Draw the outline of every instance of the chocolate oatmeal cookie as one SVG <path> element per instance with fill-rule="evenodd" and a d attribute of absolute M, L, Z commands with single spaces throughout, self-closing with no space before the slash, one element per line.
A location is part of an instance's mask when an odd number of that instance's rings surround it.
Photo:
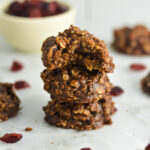
<path fill-rule="evenodd" d="M 84 67 L 88 70 L 92 71 L 93 70 L 97 70 L 103 72 L 113 72 L 114 68 L 114 65 L 112 61 L 112 57 L 109 56 L 108 50 L 104 42 L 105 41 L 100 40 L 89 33 L 86 30 L 82 31 L 77 27 L 71 26 L 70 28 L 61 33 L 56 37 L 50 37 L 44 41 L 42 48 L 42 59 L 44 66 L 51 70 L 57 69 L 61 69 L 69 65 L 79 65 Z"/>
<path fill-rule="evenodd" d="M 150 71 L 147 76 L 143 79 L 142 78 L 141 84 L 142 90 L 150 96 Z"/>
<path fill-rule="evenodd" d="M 44 70 L 41 76 L 44 82 L 44 89 L 50 93 L 51 93 L 51 97 L 52 99 L 56 99 L 60 102 L 70 102 L 83 103 L 87 103 L 95 101 L 97 101 L 100 99 L 105 97 L 105 95 L 111 91 L 112 85 L 109 80 L 106 73 L 100 73 L 96 71 L 95 72 L 91 72 L 83 69 L 82 67 L 72 66 L 71 67 L 65 68 L 61 70 L 59 70 L 49 71 L 48 69 Z"/>
<path fill-rule="evenodd" d="M 125 27 L 114 31 L 114 38 L 113 47 L 118 51 L 122 53 L 125 53 L 131 55 L 149 55 L 150 53 L 150 30 L 145 27 L 141 25 L 138 25 L 133 28 Z"/>
<path fill-rule="evenodd" d="M 112 122 L 111 118 L 110 120 L 110 115 L 112 115 L 116 110 L 112 101 L 111 96 L 106 96 L 106 98 L 104 99 L 99 100 L 98 102 L 92 103 L 80 104 L 70 103 L 64 102 L 66 103 L 58 103 L 58 101 L 50 101 L 47 106 L 43 108 L 45 112 L 46 116 L 45 115 L 45 120 L 50 124 L 65 128 L 70 128 L 80 130 L 87 130 L 96 129 L 101 127 L 106 124 L 111 124 Z"/>
<path fill-rule="evenodd" d="M 5 121 L 9 119 L 11 117 L 17 116 L 16 115 L 19 110 L 20 101 L 18 97 L 17 97 L 15 92 L 13 88 L 13 84 L 7 83 L 0 83 L 0 121 Z"/>

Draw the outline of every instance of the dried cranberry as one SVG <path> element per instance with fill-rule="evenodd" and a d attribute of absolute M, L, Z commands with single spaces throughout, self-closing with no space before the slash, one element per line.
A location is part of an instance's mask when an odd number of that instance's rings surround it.
<path fill-rule="evenodd" d="M 36 3 L 36 7 L 40 9 L 40 10 L 42 14 L 42 10 L 43 8 L 45 3 L 48 3 L 44 1 L 38 1 L 40 2 Z"/>
<path fill-rule="evenodd" d="M 123 89 L 119 88 L 121 87 L 115 86 L 117 87 L 113 87 L 111 90 L 110 94 L 113 96 L 118 96 L 122 94 L 124 92 Z"/>
<path fill-rule="evenodd" d="M 15 143 L 19 141 L 22 137 L 22 135 L 21 134 L 11 133 L 10 134 L 6 134 L 2 137 L 0 137 L 0 141 L 2 141 L 8 143 Z"/>
<path fill-rule="evenodd" d="M 17 2 L 17 1 L 12 3 L 8 8 L 7 13 L 12 15 L 24 17 L 40 17 L 55 15 L 63 12 L 67 10 L 64 6 L 60 5 L 59 3 L 54 1 L 52 2 L 47 2 L 40 0 L 25 0 L 22 2 Z"/>
<path fill-rule="evenodd" d="M 42 15 L 39 9 L 37 8 L 31 8 L 33 9 L 29 9 L 29 17 L 41 17 Z"/>
<path fill-rule="evenodd" d="M 44 17 L 47 16 L 51 16 L 51 15 L 48 5 L 49 7 L 49 3 L 47 2 L 43 2 L 42 7 L 42 14 Z"/>
<path fill-rule="evenodd" d="M 7 13 L 13 15 L 17 15 L 15 16 L 19 15 L 20 11 L 21 11 L 22 7 L 21 3 L 17 1 L 14 2 L 10 5 L 8 10 Z"/>
<path fill-rule="evenodd" d="M 59 7 L 59 4 L 56 2 L 52 2 L 48 4 L 50 5 L 48 6 L 49 8 L 49 12 L 50 10 L 51 15 L 56 14 L 59 12 L 57 11 Z"/>
<path fill-rule="evenodd" d="M 58 11 L 57 9 L 58 13 L 62 13 L 68 10 L 67 9 L 67 8 L 63 6 L 59 6 Z"/>
<path fill-rule="evenodd" d="M 133 70 L 137 71 L 141 71 L 146 69 L 146 66 L 142 64 L 132 64 L 131 66 L 130 64 L 130 68 Z"/>
<path fill-rule="evenodd" d="M 15 72 L 19 71 L 23 69 L 23 67 L 22 63 L 18 62 L 19 61 L 14 61 L 11 67 L 11 71 Z"/>
<path fill-rule="evenodd" d="M 37 4 L 39 1 L 40 0 L 31 0 L 31 2 Z"/>
<path fill-rule="evenodd" d="M 93 150 L 90 148 L 81 148 L 83 149 L 79 149 L 82 150 Z"/>
<path fill-rule="evenodd" d="M 150 150 L 150 144 L 148 144 L 145 149 L 146 150 Z"/>
<path fill-rule="evenodd" d="M 16 90 L 19 90 L 25 88 L 29 88 L 31 86 L 25 81 L 18 81 L 14 83 L 14 86 Z"/>

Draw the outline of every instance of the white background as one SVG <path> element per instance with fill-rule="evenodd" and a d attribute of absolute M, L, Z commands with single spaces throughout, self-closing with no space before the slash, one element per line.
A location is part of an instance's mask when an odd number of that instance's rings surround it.
<path fill-rule="evenodd" d="M 120 27 L 122 25 L 133 25 L 139 23 L 143 23 L 149 26 L 150 24 L 150 1 L 148 0 L 64 0 L 70 2 L 71 2 L 76 6 L 77 10 L 77 23 L 82 25 L 87 28 L 88 28 L 90 23 L 91 27 L 91 32 L 95 33 L 100 36 L 104 37 L 109 36 L 109 38 L 112 34 L 112 28 Z M 89 23 L 85 24 L 84 25 L 83 20 L 89 22 Z"/>

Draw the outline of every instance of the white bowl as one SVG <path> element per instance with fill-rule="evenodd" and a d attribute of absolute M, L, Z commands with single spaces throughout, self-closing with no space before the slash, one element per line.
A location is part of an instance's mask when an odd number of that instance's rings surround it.
<path fill-rule="evenodd" d="M 46 17 L 40 18 L 29 18 L 12 16 L 5 13 L 6 8 L 7 8 L 10 3 L 11 2 L 5 2 L 1 4 L 0 5 L 0 31 L 8 43 L 17 50 L 19 51 L 26 52 L 40 52 L 41 46 L 44 40 L 48 37 L 54 35 L 54 36 L 58 34 L 58 32 L 60 32 L 66 29 L 72 24 L 74 24 L 75 17 L 75 13 L 74 8 L 70 5 L 66 3 L 61 3 L 68 7 L 68 11 L 64 12 L 64 13 L 53 16 Z"/>

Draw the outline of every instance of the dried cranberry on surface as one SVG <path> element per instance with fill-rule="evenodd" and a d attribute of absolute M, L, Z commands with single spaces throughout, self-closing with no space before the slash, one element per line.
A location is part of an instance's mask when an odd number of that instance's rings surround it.
<path fill-rule="evenodd" d="M 15 143 L 19 141 L 22 137 L 22 135 L 21 134 L 13 133 L 8 133 L 10 134 L 6 134 L 2 137 L 0 137 L 0 141 L 2 141 L 6 143 Z"/>
<path fill-rule="evenodd" d="M 16 90 L 20 90 L 25 88 L 29 88 L 30 87 L 29 83 L 28 83 L 25 81 L 16 81 L 14 84 L 14 86 Z"/>
<path fill-rule="evenodd" d="M 90 148 L 81 148 L 83 149 L 79 149 L 82 150 L 93 150 Z"/>
<path fill-rule="evenodd" d="M 146 69 L 146 66 L 142 64 L 131 64 L 130 67 L 131 70 L 137 71 L 141 71 Z"/>
<path fill-rule="evenodd" d="M 146 150 L 150 150 L 150 144 L 148 144 L 145 149 Z"/>
<path fill-rule="evenodd" d="M 23 64 L 22 63 L 17 61 L 13 61 L 11 68 L 11 71 L 15 72 L 19 71 L 23 69 Z"/>
<path fill-rule="evenodd" d="M 110 94 L 112 96 L 118 96 L 122 94 L 123 94 L 124 90 L 123 92 L 123 89 L 118 86 L 116 86 L 112 88 Z"/>

